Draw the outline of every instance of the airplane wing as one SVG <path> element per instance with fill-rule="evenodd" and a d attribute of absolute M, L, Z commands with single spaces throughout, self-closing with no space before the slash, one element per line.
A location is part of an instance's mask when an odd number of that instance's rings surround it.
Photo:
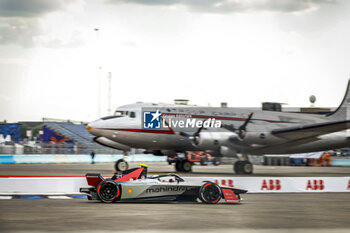
<path fill-rule="evenodd" d="M 274 128 L 271 132 L 273 135 L 284 138 L 290 140 L 296 140 L 305 138 L 316 137 L 322 135 L 345 130 L 350 128 L 350 120 L 346 120 L 342 121 L 338 121 L 326 122 L 311 124 L 297 126 L 275 129 Z"/>

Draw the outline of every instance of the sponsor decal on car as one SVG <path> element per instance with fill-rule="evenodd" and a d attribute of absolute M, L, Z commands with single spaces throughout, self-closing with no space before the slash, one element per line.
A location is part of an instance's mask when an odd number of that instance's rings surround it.
<path fill-rule="evenodd" d="M 154 187 L 155 186 L 146 189 L 146 193 L 150 193 L 167 192 L 175 192 L 191 190 L 192 188 L 193 187 L 176 186 L 158 186 Z"/>

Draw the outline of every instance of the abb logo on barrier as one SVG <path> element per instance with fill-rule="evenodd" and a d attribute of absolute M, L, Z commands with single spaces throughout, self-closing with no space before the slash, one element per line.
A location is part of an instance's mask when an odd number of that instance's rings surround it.
<path fill-rule="evenodd" d="M 321 180 L 308 180 L 306 188 L 306 190 L 324 190 L 324 180 L 320 179 Z"/>
<path fill-rule="evenodd" d="M 219 185 L 231 187 L 234 187 L 233 180 L 229 179 L 229 180 L 222 179 L 221 181 L 221 185 L 219 181 L 220 180 L 215 180 L 215 183 Z"/>
<path fill-rule="evenodd" d="M 264 179 L 262 183 L 261 190 L 281 190 L 282 186 L 281 185 L 281 181 L 278 179 L 270 179 L 266 180 Z"/>
<path fill-rule="evenodd" d="M 348 184 L 347 188 L 349 191 L 350 187 L 350 180 L 348 180 Z"/>

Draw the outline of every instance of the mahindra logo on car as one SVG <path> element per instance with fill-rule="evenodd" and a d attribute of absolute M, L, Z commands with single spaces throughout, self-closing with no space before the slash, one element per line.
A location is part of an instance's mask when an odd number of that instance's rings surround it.
<path fill-rule="evenodd" d="M 281 183 L 279 179 L 272 179 L 266 180 L 264 179 L 262 183 L 261 190 L 281 190 Z"/>
<path fill-rule="evenodd" d="M 171 192 L 186 191 L 191 189 L 191 187 L 175 186 L 160 186 L 158 187 L 151 187 L 146 189 L 146 193 L 150 193 L 167 192 Z"/>
<path fill-rule="evenodd" d="M 306 190 L 324 190 L 324 181 L 322 180 L 308 180 L 306 188 Z"/>

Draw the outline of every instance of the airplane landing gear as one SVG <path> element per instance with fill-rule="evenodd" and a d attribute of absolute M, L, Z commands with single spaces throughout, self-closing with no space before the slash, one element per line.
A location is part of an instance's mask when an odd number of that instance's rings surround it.
<path fill-rule="evenodd" d="M 253 166 L 251 162 L 246 160 L 239 160 L 241 161 L 237 161 L 234 165 L 234 170 L 236 174 L 252 174 L 253 172 Z"/>
<path fill-rule="evenodd" d="M 177 160 L 175 164 L 175 167 L 176 171 L 189 172 L 193 171 L 192 170 L 192 163 L 190 161 L 186 160 Z"/>
<path fill-rule="evenodd" d="M 126 171 L 128 168 L 129 167 L 127 162 L 123 159 L 118 159 L 120 160 L 116 161 L 115 166 L 115 170 L 118 171 Z"/>

